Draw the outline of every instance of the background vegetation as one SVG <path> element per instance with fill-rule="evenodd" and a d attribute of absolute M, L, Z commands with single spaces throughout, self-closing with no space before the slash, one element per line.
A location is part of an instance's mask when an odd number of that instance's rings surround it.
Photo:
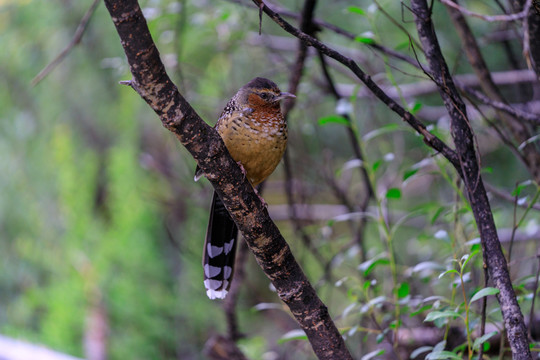
<path fill-rule="evenodd" d="M 62 64 L 34 87 L 31 79 L 68 44 L 91 1 L 56 0 L 52 2 L 2 0 L 0 6 L 0 108 L 0 334 L 42 344 L 76 356 L 92 359 L 92 348 L 106 347 L 109 359 L 200 359 L 207 339 L 228 329 L 221 304 L 206 299 L 200 262 L 211 191 L 208 182 L 192 183 L 194 162 L 133 90 L 117 83 L 131 77 L 114 28 L 105 7 L 100 3 L 83 37 Z M 454 341 L 446 348 L 461 358 L 479 335 L 481 301 L 470 301 L 484 285 L 478 230 L 458 178 L 447 162 L 423 144 L 422 139 L 364 90 L 347 71 L 328 60 L 331 75 L 351 109 L 352 129 L 364 155 L 362 164 L 356 160 L 343 118 L 323 76 L 319 57 L 309 53 L 295 108 L 289 114 L 290 138 L 288 155 L 294 181 L 288 182 L 281 166 L 266 185 L 265 196 L 273 216 L 343 333 L 354 356 L 405 357 L 422 346 L 423 354 L 442 352 L 441 340 Z M 257 11 L 249 1 L 245 5 L 224 1 L 154 1 L 140 2 L 166 66 L 185 97 L 210 124 L 216 120 L 228 99 L 253 76 L 272 77 L 285 91 L 299 44 L 266 18 L 259 37 Z M 391 1 L 319 2 L 314 16 L 356 35 L 355 41 L 326 29 L 318 37 L 352 56 L 379 83 L 419 116 L 431 130 L 451 145 L 449 120 L 434 89 L 412 94 L 429 80 L 420 69 L 370 48 L 373 41 L 412 57 L 421 56 L 410 40 L 417 37 L 413 17 L 406 5 Z M 471 105 L 471 125 L 475 131 L 485 179 L 489 186 L 494 215 L 507 255 L 522 310 L 527 318 L 537 289 L 539 211 L 532 207 L 538 196 L 537 184 L 491 124 L 496 118 L 493 109 Z M 254 359 L 309 359 L 313 356 L 306 340 L 295 339 L 297 327 L 250 256 L 238 302 L 239 331 L 248 335 L 239 342 L 246 355 Z M 527 68 L 522 57 L 518 25 L 493 23 L 471 17 L 469 23 L 481 43 L 490 71 L 507 72 Z M 443 4 L 434 2 L 434 20 L 445 55 L 455 75 L 472 73 Z M 516 72 L 502 89 L 506 99 L 533 113 L 538 101 L 538 81 L 518 82 Z M 495 298 L 488 297 L 488 334 L 500 333 L 500 312 Z M 491 0 L 466 3 L 475 12 L 493 14 L 501 10 Z M 292 190 L 295 203 L 310 205 L 300 208 L 291 223 L 286 187 Z M 365 168 L 373 193 L 365 210 L 358 207 L 368 195 L 360 169 Z M 279 6 L 299 14 L 302 1 L 282 1 Z M 429 341 L 417 332 L 427 328 L 440 336 Z"/>

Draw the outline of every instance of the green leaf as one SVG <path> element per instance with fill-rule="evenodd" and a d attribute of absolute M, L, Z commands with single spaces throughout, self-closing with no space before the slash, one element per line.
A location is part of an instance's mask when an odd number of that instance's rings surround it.
<path fill-rule="evenodd" d="M 479 253 L 479 251 L 477 250 L 470 253 L 472 254 L 469 255 L 464 255 L 462 258 L 462 262 L 465 257 L 465 259 L 461 267 L 462 271 L 465 269 L 468 263 L 471 259 Z"/>
<path fill-rule="evenodd" d="M 382 163 L 382 160 L 377 160 L 372 166 L 372 171 L 375 172 L 376 172 L 378 168 L 379 168 Z"/>
<path fill-rule="evenodd" d="M 407 170 L 406 170 L 403 176 L 403 181 L 407 180 L 407 179 L 416 174 L 419 170 L 420 169 L 409 169 Z"/>
<path fill-rule="evenodd" d="M 389 188 L 386 194 L 386 198 L 389 199 L 397 199 L 401 198 L 401 190 L 397 188 Z"/>
<path fill-rule="evenodd" d="M 448 359 L 462 360 L 462 357 L 452 352 L 448 351 L 441 351 L 437 352 L 433 352 L 427 355 L 425 359 L 428 360 L 443 359 L 447 360 Z"/>
<path fill-rule="evenodd" d="M 513 192 L 510 194 L 513 196 L 520 196 L 522 190 L 529 185 L 533 184 L 534 183 L 530 180 L 527 180 L 517 185 Z"/>
<path fill-rule="evenodd" d="M 443 205 L 436 210 L 434 215 L 432 217 L 430 221 L 432 226 L 435 223 L 439 217 L 443 212 L 445 209 L 445 207 Z"/>
<path fill-rule="evenodd" d="M 382 253 L 366 261 L 358 266 L 358 270 L 363 271 L 363 275 L 366 277 L 369 276 L 369 275 L 374 268 L 379 265 L 387 265 L 390 263 L 386 253 Z"/>
<path fill-rule="evenodd" d="M 355 39 L 355 41 L 366 44 L 373 44 L 375 43 L 374 39 L 370 38 L 371 37 L 360 36 L 356 36 Z"/>
<path fill-rule="evenodd" d="M 406 297 L 410 292 L 410 287 L 409 283 L 405 282 L 401 282 L 400 286 L 397 291 L 398 298 L 401 298 L 399 299 Z"/>
<path fill-rule="evenodd" d="M 419 102 L 415 102 L 411 108 L 410 109 L 410 113 L 414 115 L 415 114 L 422 108 L 423 104 Z"/>
<path fill-rule="evenodd" d="M 482 337 L 475 339 L 473 346 L 474 351 L 475 350 L 479 350 L 480 346 L 489 339 L 498 333 L 497 331 L 493 331 L 489 333 L 482 336 Z"/>
<path fill-rule="evenodd" d="M 450 310 L 446 310 L 444 311 L 435 311 L 428 313 L 428 314 L 425 319 L 424 322 L 437 320 L 437 319 L 446 318 L 450 318 L 454 319 L 461 316 L 460 314 L 454 311 Z"/>
<path fill-rule="evenodd" d="M 491 295 L 495 295 L 499 293 L 499 289 L 492 287 L 486 287 L 477 292 L 471 299 L 470 302 L 471 303 L 483 297 Z"/>
<path fill-rule="evenodd" d="M 410 358 L 413 359 L 417 357 L 421 354 L 428 351 L 430 351 L 434 348 L 431 346 L 423 346 L 416 349 L 410 354 Z"/>
<path fill-rule="evenodd" d="M 349 12 L 359 14 L 365 16 L 366 14 L 366 13 L 362 8 L 355 6 L 351 6 L 346 9 L 349 11 Z"/>
<path fill-rule="evenodd" d="M 379 349 L 381 350 L 376 350 L 369 353 L 365 355 L 360 359 L 363 360 L 369 360 L 378 356 L 384 355 L 385 351 L 384 349 Z"/>
<path fill-rule="evenodd" d="M 349 121 L 344 117 L 340 115 L 330 115 L 320 118 L 319 117 L 318 123 L 319 125 L 324 126 L 330 124 L 335 124 L 348 125 Z"/>
<path fill-rule="evenodd" d="M 444 276 L 451 273 L 455 273 L 455 274 L 459 275 L 459 272 L 458 271 L 454 269 L 449 269 L 451 270 L 448 270 L 440 274 L 438 278 L 440 279 Z"/>
<path fill-rule="evenodd" d="M 413 317 L 423 312 L 432 308 L 433 306 L 430 304 L 428 304 L 423 306 L 417 310 L 413 312 L 408 316 Z"/>
<path fill-rule="evenodd" d="M 278 344 L 280 344 L 293 340 L 308 340 L 306 335 L 304 331 L 300 329 L 295 329 L 286 333 L 278 340 Z"/>

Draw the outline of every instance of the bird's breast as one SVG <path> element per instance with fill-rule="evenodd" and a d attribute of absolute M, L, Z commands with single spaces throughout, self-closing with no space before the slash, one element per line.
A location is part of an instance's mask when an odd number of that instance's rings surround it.
<path fill-rule="evenodd" d="M 274 171 L 282 157 L 286 147 L 287 141 L 287 126 L 280 112 L 271 114 L 253 112 L 250 116 L 238 116 L 230 118 L 219 125 L 218 131 L 222 137 L 227 148 L 234 160 L 241 163 L 246 171 L 247 177 L 253 185 L 257 185 L 263 181 Z"/>

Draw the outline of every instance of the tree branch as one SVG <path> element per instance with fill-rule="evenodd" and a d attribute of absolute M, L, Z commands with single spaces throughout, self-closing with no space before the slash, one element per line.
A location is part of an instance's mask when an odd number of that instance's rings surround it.
<path fill-rule="evenodd" d="M 151 37 L 146 21 L 136 0 L 104 0 L 118 33 L 130 66 L 133 79 L 129 83 L 158 115 L 164 127 L 173 132 L 194 158 L 207 177 L 226 206 L 260 265 L 275 287 L 280 298 L 286 303 L 306 334 L 315 352 L 320 359 L 352 359 L 341 336 L 329 315 L 327 308 L 321 301 L 293 256 L 288 245 L 270 218 L 266 209 L 236 163 L 230 156 L 219 134 L 204 122 L 190 105 L 182 96 L 165 71 L 157 49 Z"/>
<path fill-rule="evenodd" d="M 440 93 L 451 119 L 451 132 L 456 148 L 461 166 L 461 172 L 480 235 L 483 250 L 484 260 L 494 284 L 500 291 L 498 297 L 509 341 L 514 359 L 532 359 L 527 340 L 527 332 L 522 314 L 513 289 L 505 258 L 502 252 L 488 198 L 483 184 L 476 152 L 473 133 L 466 115 L 465 105 L 459 95 L 441 51 L 431 19 L 431 14 L 425 0 L 411 0 L 411 7 L 414 15 L 419 37 L 423 45 L 425 54 L 431 70 L 431 75 L 440 88 Z"/>

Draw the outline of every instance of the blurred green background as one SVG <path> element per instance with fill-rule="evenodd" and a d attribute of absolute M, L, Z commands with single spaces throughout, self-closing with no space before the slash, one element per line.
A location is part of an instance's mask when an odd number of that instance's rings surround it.
<path fill-rule="evenodd" d="M 61 64 L 35 87 L 30 81 L 68 44 L 91 1 L 0 0 L 0 309 L 0 334 L 44 345 L 80 357 L 85 357 L 85 343 L 96 337 L 106 343 L 109 359 L 203 359 L 202 346 L 211 335 L 225 332 L 226 322 L 219 302 L 207 300 L 202 281 L 201 256 L 212 187 L 205 181 L 193 182 L 194 161 L 134 91 L 117 83 L 131 78 L 118 37 L 104 5 L 100 3 L 81 41 Z M 382 266 L 380 274 L 359 274 L 358 248 L 348 247 L 341 251 L 351 238 L 347 221 L 307 222 L 306 229 L 321 252 L 336 271 L 331 282 L 323 276 L 323 269 L 284 220 L 278 223 L 299 261 L 338 321 L 338 326 L 350 330 L 359 320 L 349 312 L 363 314 L 358 301 L 367 302 L 384 293 L 391 299 L 396 288 L 402 289 L 398 298 L 411 300 L 405 313 L 414 311 L 413 294 L 427 296 L 438 289 L 451 291 L 447 283 L 436 282 L 437 276 L 406 271 L 422 261 L 439 261 L 442 268 L 472 249 L 468 242 L 477 236 L 468 206 L 454 194 L 454 172 L 428 149 L 416 135 L 372 98 L 354 101 L 355 126 L 360 136 L 379 130 L 362 140 L 379 200 L 373 203 L 419 217 L 420 223 L 401 228 L 394 234 L 397 269 L 389 269 L 387 260 L 368 264 L 364 269 Z M 258 36 L 258 13 L 252 8 L 224 1 L 192 1 L 150 0 L 141 2 L 151 31 L 172 79 L 199 114 L 212 125 L 235 90 L 257 75 L 272 78 L 286 91 L 290 68 L 294 61 L 297 42 L 264 17 L 262 38 Z M 359 191 L 359 175 L 346 168 L 352 154 L 345 130 L 338 124 L 325 124 L 316 120 L 334 114 L 335 102 L 321 83 L 321 71 L 316 57 L 310 57 L 289 123 L 291 130 L 289 150 L 297 180 L 304 183 L 299 202 L 337 204 L 321 173 L 335 174 L 353 200 Z M 250 256 L 239 305 L 240 330 L 249 334 L 241 346 L 254 359 L 294 359 L 313 358 L 306 341 L 276 343 L 283 334 L 297 327 L 268 286 L 268 282 Z M 368 32 L 389 47 L 407 52 L 408 38 L 376 11 L 360 17 L 349 1 L 319 2 L 317 15 L 358 35 Z M 348 52 L 374 77 L 389 77 L 390 82 L 417 81 L 422 72 L 400 62 L 398 71 L 386 59 L 363 46 L 325 30 L 320 38 Z M 517 181 L 525 181 L 528 175 L 505 147 L 494 145 L 492 135 L 477 123 L 480 140 L 487 180 L 510 191 Z M 370 218 L 368 225 L 368 258 L 385 259 L 386 238 L 381 233 L 379 220 Z M 280 166 L 268 183 L 265 197 L 270 205 L 286 204 L 283 188 L 283 170 Z M 447 56 L 453 60 L 458 56 L 460 43 L 441 21 L 442 42 Z M 499 226 L 512 226 L 512 204 L 495 201 L 494 208 Z M 365 353 L 367 334 L 351 332 L 348 344 L 357 355 Z M 337 81 L 358 85 L 346 70 L 330 62 Z M 443 139 L 450 140 L 444 121 L 430 121 Z M 380 1 L 399 20 L 401 9 L 397 2 Z M 515 275 L 532 274 L 532 260 L 527 258 Z M 303 2 L 290 0 L 281 4 L 298 13 Z M 437 95 L 424 97 L 422 105 L 440 105 Z M 256 311 L 255 304 L 276 303 L 275 309 Z M 403 25 L 415 34 L 411 14 L 406 14 Z M 504 68 L 504 62 L 490 56 L 490 66 Z M 455 67 L 457 73 L 469 71 L 464 61 Z M 397 271 L 397 283 L 390 282 L 388 275 Z M 475 30 L 483 32 L 484 23 L 474 22 Z M 384 324 L 384 308 L 375 313 Z M 437 12 L 434 19 L 445 19 L 445 12 Z M 458 221 L 460 234 L 452 235 Z M 372 2 L 365 1 L 361 5 L 367 10 Z M 527 244 L 521 251 L 536 251 Z M 430 162 L 425 172 L 421 160 Z M 388 195 L 391 188 L 402 189 Z"/>

